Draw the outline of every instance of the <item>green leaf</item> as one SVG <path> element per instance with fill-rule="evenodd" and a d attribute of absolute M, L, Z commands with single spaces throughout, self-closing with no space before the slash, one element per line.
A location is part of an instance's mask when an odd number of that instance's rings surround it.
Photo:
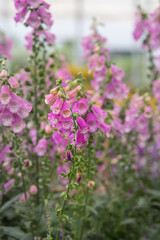
<path fill-rule="evenodd" d="M 27 237 L 24 235 L 28 235 L 29 234 L 25 234 L 22 230 L 21 232 L 20 228 L 16 227 L 12 227 L 0 226 L 0 230 L 2 230 L 5 234 L 10 236 L 16 239 L 21 240 L 25 240 L 23 239 L 28 240 L 23 237 Z"/>
<path fill-rule="evenodd" d="M 156 190 L 148 189 L 147 192 L 148 193 L 155 197 L 156 197 L 160 198 L 160 191 Z"/>
<path fill-rule="evenodd" d="M 126 225 L 131 224 L 135 224 L 135 219 L 133 218 L 128 218 L 120 222 L 120 225 Z"/>
<path fill-rule="evenodd" d="M 16 196 L 7 202 L 1 207 L 0 212 L 1 213 L 6 210 L 10 207 L 11 207 L 14 202 L 15 202 L 20 198 L 21 194 L 20 194 Z"/>

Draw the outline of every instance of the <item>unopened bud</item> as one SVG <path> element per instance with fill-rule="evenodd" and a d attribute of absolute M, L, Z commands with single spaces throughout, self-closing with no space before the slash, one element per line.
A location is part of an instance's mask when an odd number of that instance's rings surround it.
<path fill-rule="evenodd" d="M 17 175 L 19 177 L 23 176 L 22 175 L 20 171 Z"/>
<path fill-rule="evenodd" d="M 24 165 L 26 169 L 27 168 L 31 166 L 32 166 L 32 164 L 30 160 L 29 159 L 25 159 L 24 161 Z"/>
<path fill-rule="evenodd" d="M 67 159 L 68 161 L 72 161 L 72 154 L 70 150 L 68 150 L 67 153 Z"/>
<path fill-rule="evenodd" d="M 45 133 L 48 134 L 52 132 L 52 129 L 50 125 L 46 125 L 45 129 Z"/>
<path fill-rule="evenodd" d="M 3 69 L 0 74 L 0 78 L 7 78 L 7 71 L 4 69 Z"/>
<path fill-rule="evenodd" d="M 95 182 L 90 180 L 88 182 L 88 187 L 92 190 L 95 185 Z"/>
<path fill-rule="evenodd" d="M 50 94 L 54 94 L 53 95 L 57 93 L 57 87 L 54 88 L 50 90 Z"/>
<path fill-rule="evenodd" d="M 82 176 L 80 172 L 78 172 L 76 176 L 76 180 L 78 184 L 81 180 Z"/>

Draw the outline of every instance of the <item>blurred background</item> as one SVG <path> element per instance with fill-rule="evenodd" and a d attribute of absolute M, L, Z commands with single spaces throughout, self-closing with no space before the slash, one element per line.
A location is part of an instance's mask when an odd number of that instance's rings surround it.
<path fill-rule="evenodd" d="M 111 51 L 111 59 L 121 68 L 126 72 L 125 81 L 134 86 L 143 86 L 147 83 L 145 70 L 146 56 L 140 48 L 140 43 L 135 42 L 132 36 L 134 25 L 134 15 L 137 5 L 141 4 L 142 7 L 147 11 L 151 11 L 160 4 L 160 1 L 156 0 L 49 0 L 47 1 L 51 6 L 50 10 L 53 16 L 54 24 L 51 30 L 57 36 L 56 40 L 56 44 L 58 47 L 60 52 L 66 56 L 70 65 L 76 69 L 83 68 L 84 64 L 82 57 L 81 41 L 82 37 L 90 34 L 90 25 L 94 16 L 98 22 L 102 22 L 105 24 L 99 28 L 100 33 L 108 39 L 107 46 Z M 24 38 L 29 29 L 24 27 L 22 24 L 16 24 L 13 19 L 16 13 L 13 0 L 0 0 L 0 31 L 4 31 L 10 39 L 11 38 L 14 42 L 14 46 L 12 52 L 12 58 L 10 62 L 10 67 L 12 71 L 17 72 L 19 68 L 24 67 L 27 57 L 27 52 L 24 46 L 25 42 Z"/>

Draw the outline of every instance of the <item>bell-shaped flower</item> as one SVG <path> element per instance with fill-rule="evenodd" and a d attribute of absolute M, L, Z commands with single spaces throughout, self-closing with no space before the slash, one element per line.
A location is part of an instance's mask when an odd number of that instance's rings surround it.
<path fill-rule="evenodd" d="M 19 111 L 20 116 L 23 118 L 27 118 L 28 117 L 30 112 L 31 112 L 32 108 L 32 107 L 31 103 L 26 102 L 25 100 L 21 99 L 21 107 Z"/>
<path fill-rule="evenodd" d="M 51 113 L 48 114 L 48 118 L 49 122 L 53 128 L 55 128 L 57 124 L 60 117 L 60 115 L 55 114 L 51 112 Z"/>
<path fill-rule="evenodd" d="M 34 152 L 40 157 L 44 156 L 46 154 L 47 150 L 47 140 L 44 136 L 42 139 L 40 139 L 38 143 L 34 149 Z"/>
<path fill-rule="evenodd" d="M 69 101 L 65 100 L 64 99 L 63 105 L 61 109 L 62 112 L 61 113 L 64 118 L 66 118 L 70 117 L 71 114 Z"/>
<path fill-rule="evenodd" d="M 4 105 L 8 104 L 11 98 L 11 92 L 9 86 L 5 84 L 6 85 L 3 85 L 1 89 L 0 100 L 3 105 Z"/>
<path fill-rule="evenodd" d="M 89 131 L 91 132 L 95 132 L 97 130 L 98 126 L 96 117 L 93 113 L 89 112 L 86 117 L 86 122 L 89 127 Z"/>
<path fill-rule="evenodd" d="M 81 98 L 78 102 L 74 104 L 73 108 L 73 112 L 76 112 L 80 114 L 80 115 L 84 115 L 87 111 L 89 108 L 89 104 L 88 106 L 89 101 L 85 98 L 83 98 L 85 97 Z"/>
<path fill-rule="evenodd" d="M 31 11 L 31 12 L 26 22 L 27 24 L 35 29 L 39 27 L 41 21 L 40 20 L 39 16 L 36 11 Z"/>
<path fill-rule="evenodd" d="M 22 99 L 19 97 L 13 92 L 11 92 L 11 99 L 7 106 L 7 107 L 11 113 L 16 113 L 20 110 L 22 103 Z"/>
<path fill-rule="evenodd" d="M 92 110 L 98 120 L 103 122 L 107 115 L 107 112 L 103 111 L 101 108 L 94 104 L 92 106 Z"/>
<path fill-rule="evenodd" d="M 17 133 L 21 132 L 23 128 L 25 128 L 26 125 L 18 114 L 14 114 L 14 118 L 13 122 L 12 127 L 11 127 L 14 132 Z"/>
<path fill-rule="evenodd" d="M 63 103 L 63 99 L 59 97 L 59 99 L 58 97 L 54 103 L 50 108 L 51 109 L 53 113 L 58 115 L 60 113 Z"/>
<path fill-rule="evenodd" d="M 6 126 L 11 126 L 13 121 L 13 115 L 9 110 L 5 108 L 3 112 L 1 113 L 1 117 L 0 118 L 2 122 L 3 125 Z"/>
<path fill-rule="evenodd" d="M 89 127 L 86 123 L 84 119 L 81 117 L 77 116 L 77 117 L 76 121 L 80 130 L 80 132 L 84 134 L 88 132 L 89 128 Z"/>
<path fill-rule="evenodd" d="M 51 104 L 57 97 L 58 96 L 51 94 L 49 94 L 45 96 L 45 103 L 47 104 Z"/>
<path fill-rule="evenodd" d="M 77 147 L 82 147 L 84 143 L 85 145 L 86 141 L 86 140 L 83 133 L 82 134 L 80 130 L 78 130 L 76 134 L 76 143 L 75 143 Z"/>
<path fill-rule="evenodd" d="M 19 83 L 15 77 L 11 76 L 8 81 L 11 86 L 11 88 L 15 89 L 19 88 L 20 84 L 19 86 Z"/>
<path fill-rule="evenodd" d="M 102 131 L 103 132 L 105 133 L 108 138 L 110 135 L 111 126 L 105 123 L 101 123 L 100 121 L 99 126 L 99 127 Z"/>

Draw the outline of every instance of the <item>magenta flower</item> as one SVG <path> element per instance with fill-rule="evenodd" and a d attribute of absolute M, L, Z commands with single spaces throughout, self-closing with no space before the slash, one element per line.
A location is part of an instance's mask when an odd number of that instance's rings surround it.
<path fill-rule="evenodd" d="M 13 122 L 13 119 L 14 121 L 13 115 L 9 110 L 5 108 L 1 114 L 0 116 L 0 120 L 1 120 L 3 125 L 6 126 L 11 126 Z"/>
<path fill-rule="evenodd" d="M 44 156 L 46 154 L 47 150 L 47 140 L 44 136 L 42 139 L 40 139 L 38 143 L 34 149 L 34 152 L 40 157 Z"/>
<path fill-rule="evenodd" d="M 92 110 L 96 117 L 99 121 L 104 121 L 104 120 L 107 116 L 107 112 L 103 111 L 101 108 L 94 104 L 92 106 Z"/>
<path fill-rule="evenodd" d="M 58 115 L 59 114 L 63 104 L 63 99 L 59 97 L 59 99 L 58 97 L 54 103 L 50 108 L 51 109 L 53 113 Z"/>
<path fill-rule="evenodd" d="M 34 195 L 37 194 L 38 190 L 36 185 L 32 185 L 30 188 L 29 192 Z"/>
<path fill-rule="evenodd" d="M 19 12 L 17 12 L 15 17 L 14 18 L 15 21 L 18 22 L 23 22 L 25 18 L 28 11 L 27 7 L 25 7 Z"/>
<path fill-rule="evenodd" d="M 45 38 L 46 40 L 49 45 L 53 45 L 55 42 L 56 38 L 55 34 L 51 33 L 47 31 L 44 32 Z"/>
<path fill-rule="evenodd" d="M 136 12 L 136 17 L 135 28 L 133 34 L 135 40 L 141 39 L 140 38 L 143 34 L 145 30 L 146 30 L 148 25 L 148 21 L 147 19 L 143 19 L 140 12 L 138 12 L 140 11 Z"/>
<path fill-rule="evenodd" d="M 12 76 L 11 76 L 8 81 L 11 86 L 11 88 L 15 89 L 19 88 L 20 85 L 19 84 L 16 78 Z"/>
<path fill-rule="evenodd" d="M 26 125 L 18 114 L 13 114 L 14 119 L 13 122 L 12 127 L 11 127 L 14 132 L 17 133 L 21 132 L 23 129 L 24 127 L 25 129 Z"/>
<path fill-rule="evenodd" d="M 60 116 L 61 115 L 55 114 L 52 112 L 48 114 L 49 123 L 50 123 L 53 128 L 55 128 L 57 123 L 58 123 Z"/>
<path fill-rule="evenodd" d="M 45 102 L 46 104 L 50 104 L 54 102 L 52 101 L 56 101 L 54 100 L 58 97 L 52 94 L 49 94 L 45 96 Z"/>
<path fill-rule="evenodd" d="M 32 50 L 33 40 L 33 32 L 28 33 L 25 37 L 26 42 L 27 40 L 27 44 L 25 46 L 28 51 L 31 51 Z"/>
<path fill-rule="evenodd" d="M 29 16 L 26 22 L 27 24 L 35 29 L 39 27 L 41 21 L 40 20 L 38 15 L 36 11 L 32 11 Z"/>
<path fill-rule="evenodd" d="M 27 2 L 31 7 L 36 8 L 42 3 L 43 3 L 43 0 L 35 0 L 37 1 L 33 0 L 27 0 Z"/>
<path fill-rule="evenodd" d="M 22 98 L 21 101 L 21 107 L 19 111 L 19 115 L 23 118 L 27 118 L 28 117 L 30 112 L 31 112 L 32 108 L 32 105 L 24 100 Z"/>
<path fill-rule="evenodd" d="M 102 131 L 103 132 L 105 133 L 108 138 L 110 135 L 111 126 L 105 123 L 101 123 L 100 121 L 99 126 L 99 127 Z"/>
<path fill-rule="evenodd" d="M 28 1 L 24 0 L 14 0 L 14 4 L 16 9 L 18 10 L 22 10 L 23 8 L 27 6 Z"/>
<path fill-rule="evenodd" d="M 30 195 L 29 192 L 26 192 L 26 195 L 27 199 L 25 199 L 25 194 L 23 193 L 19 199 L 19 202 L 24 203 L 28 198 L 29 200 Z"/>
<path fill-rule="evenodd" d="M 76 134 L 76 143 L 75 143 L 77 147 L 82 147 L 84 143 L 85 145 L 86 141 L 84 134 L 80 132 L 82 131 L 78 130 Z"/>
<path fill-rule="evenodd" d="M 84 119 L 81 117 L 77 116 L 76 122 L 77 122 L 80 132 L 84 134 L 88 132 L 89 128 L 89 127 L 86 123 Z"/>
<path fill-rule="evenodd" d="M 3 85 L 1 89 L 0 100 L 3 105 L 4 105 L 8 104 L 11 98 L 11 92 L 8 85 L 4 84 L 6 85 Z"/>
<path fill-rule="evenodd" d="M 10 179 L 9 181 L 4 184 L 5 194 L 11 189 L 13 185 L 15 180 L 14 179 Z"/>
<path fill-rule="evenodd" d="M 65 130 L 69 129 L 72 129 L 73 125 L 73 121 L 71 117 L 71 116 L 67 118 L 61 117 L 59 124 L 59 127 L 62 128 L 67 129 Z"/>
<path fill-rule="evenodd" d="M 63 105 L 61 109 L 62 112 L 61 113 L 64 118 L 69 118 L 71 115 L 70 106 L 69 102 L 70 101 L 64 100 Z"/>
<path fill-rule="evenodd" d="M 88 106 L 89 101 L 85 98 L 83 98 L 85 97 L 81 98 L 78 102 L 74 104 L 73 108 L 73 112 L 76 112 L 80 114 L 80 115 L 84 115 L 87 111 L 89 108 L 89 104 Z"/>
<path fill-rule="evenodd" d="M 95 132 L 97 129 L 98 128 L 97 121 L 96 117 L 93 113 L 89 112 L 86 117 L 86 122 L 89 127 L 89 131 L 91 132 Z"/>
<path fill-rule="evenodd" d="M 47 27 L 51 27 L 53 23 L 52 17 L 51 13 L 47 12 L 44 8 L 43 6 L 41 7 L 40 8 L 39 6 L 38 11 L 39 16 L 40 14 L 41 20 Z"/>
<path fill-rule="evenodd" d="M 22 105 L 22 99 L 19 97 L 13 92 L 11 92 L 11 99 L 7 106 L 7 107 L 11 113 L 17 113 L 20 109 Z"/>

